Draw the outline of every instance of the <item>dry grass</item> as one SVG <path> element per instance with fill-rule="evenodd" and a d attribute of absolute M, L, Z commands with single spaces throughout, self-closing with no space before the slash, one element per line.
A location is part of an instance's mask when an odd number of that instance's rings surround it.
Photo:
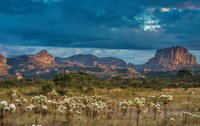
<path fill-rule="evenodd" d="M 143 97 L 148 98 L 148 96 L 158 94 L 163 94 L 172 95 L 174 98 L 173 102 L 166 106 L 168 110 L 167 115 L 168 119 L 173 117 L 176 121 L 168 121 L 167 125 L 172 126 L 183 126 L 182 120 L 180 115 L 182 111 L 187 111 L 187 103 L 188 93 L 186 93 L 184 89 L 165 89 L 162 91 L 147 90 L 125 89 L 115 89 L 108 91 L 104 89 L 95 89 L 94 93 L 90 95 L 96 94 L 108 97 L 112 99 L 117 99 L 118 101 L 134 99 L 136 97 Z M 80 117 L 76 116 L 73 118 L 72 125 L 75 126 L 136 126 L 135 117 L 135 109 L 131 115 L 129 111 L 124 117 L 120 109 L 117 114 L 116 112 L 109 120 L 107 117 L 100 117 L 94 118 L 81 115 Z M 9 126 L 25 126 L 25 125 L 29 126 L 35 123 L 37 117 L 38 124 L 45 126 L 66 126 L 65 119 L 63 115 L 57 114 L 56 117 L 55 122 L 53 122 L 54 118 L 53 114 L 50 114 L 42 118 L 41 115 L 37 115 L 33 113 L 24 113 L 20 116 L 17 112 L 12 114 L 6 118 L 6 124 Z M 140 126 L 157 126 L 155 125 L 161 126 L 163 118 L 163 113 L 159 114 L 157 122 L 153 120 L 153 114 L 150 108 L 147 114 L 141 114 L 141 119 Z M 197 110 L 196 110 L 198 106 L 196 105 L 200 103 L 200 88 L 190 89 L 194 91 L 194 95 L 191 95 L 189 107 L 188 111 L 194 114 L 200 114 Z M 25 87 L 22 89 L 16 89 L 21 92 L 25 98 L 30 99 L 32 94 L 39 94 L 39 91 L 37 87 Z M 8 100 L 7 97 L 7 91 L 12 89 L 0 89 L 0 101 L 4 100 Z M 68 92 L 71 96 L 82 95 L 79 91 L 72 89 L 68 90 Z M 199 122 L 197 123 L 191 121 L 187 126 L 199 126 Z M 148 106 L 145 107 L 148 108 Z"/>

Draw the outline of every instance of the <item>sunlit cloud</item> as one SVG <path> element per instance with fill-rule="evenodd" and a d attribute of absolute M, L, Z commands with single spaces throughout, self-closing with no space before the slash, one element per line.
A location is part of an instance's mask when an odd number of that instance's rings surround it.
<path fill-rule="evenodd" d="M 174 8 L 176 7 L 170 8 L 164 8 L 166 7 L 160 8 L 160 11 L 164 13 L 176 11 L 181 12 L 186 10 L 193 11 L 200 11 L 200 8 L 198 7 L 196 7 L 192 5 L 189 6 L 179 7 Z"/>
<path fill-rule="evenodd" d="M 164 12 L 169 12 L 170 10 L 170 8 L 161 8 L 161 11 Z"/>
<path fill-rule="evenodd" d="M 161 29 L 161 25 L 159 23 L 159 19 L 154 16 L 153 13 L 155 10 L 155 8 L 150 8 L 146 9 L 138 15 L 136 17 L 135 15 L 136 22 L 137 20 L 140 24 L 140 28 L 144 30 L 144 31 L 148 31 L 157 32 L 160 27 Z"/>

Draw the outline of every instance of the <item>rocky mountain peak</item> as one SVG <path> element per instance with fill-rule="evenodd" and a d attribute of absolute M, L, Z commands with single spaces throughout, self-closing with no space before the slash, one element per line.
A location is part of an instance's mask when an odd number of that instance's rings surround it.
<path fill-rule="evenodd" d="M 48 54 L 50 53 L 46 50 L 42 50 L 35 55 L 36 56 L 49 56 L 54 57 L 50 54 Z"/>
<path fill-rule="evenodd" d="M 159 62 L 161 63 L 166 62 L 170 63 L 172 65 L 182 66 L 193 65 L 197 64 L 197 62 L 196 57 L 189 53 L 189 51 L 185 48 L 181 46 L 174 46 L 174 47 L 162 49 L 160 49 L 156 52 L 155 57 L 157 60 L 161 60 Z"/>
<path fill-rule="evenodd" d="M 138 67 L 143 68 L 159 71 L 165 71 L 176 70 L 185 68 L 190 67 L 197 65 L 197 62 L 196 57 L 189 53 L 189 51 L 185 48 L 181 46 L 173 46 L 173 47 L 161 49 L 157 50 L 155 56 L 146 63 Z"/>
<path fill-rule="evenodd" d="M 0 64 L 6 64 L 7 63 L 7 59 L 1 54 L 0 55 Z"/>
<path fill-rule="evenodd" d="M 55 61 L 55 57 L 49 53 L 48 52 L 47 50 L 43 50 L 34 55 L 30 57 L 32 59 L 30 60 L 36 63 L 36 64 L 40 66 L 51 65 L 55 64 L 54 59 Z"/>
<path fill-rule="evenodd" d="M 8 73 L 8 69 L 10 69 L 10 66 L 7 65 L 7 61 L 6 57 L 4 57 L 1 53 L 0 55 L 0 75 L 7 75 Z"/>

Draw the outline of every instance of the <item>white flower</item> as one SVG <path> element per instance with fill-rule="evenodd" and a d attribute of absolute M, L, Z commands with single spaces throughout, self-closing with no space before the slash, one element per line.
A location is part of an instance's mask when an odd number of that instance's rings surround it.
<path fill-rule="evenodd" d="M 9 107 L 5 107 L 4 110 L 5 111 L 7 112 L 11 110 Z"/>
<path fill-rule="evenodd" d="M 17 91 L 16 90 L 12 90 L 12 93 L 17 93 Z"/>
<path fill-rule="evenodd" d="M 15 99 L 15 102 L 19 103 L 21 101 L 19 99 Z"/>
<path fill-rule="evenodd" d="M 76 114 L 80 115 L 81 113 L 82 112 L 76 111 Z"/>
<path fill-rule="evenodd" d="M 28 100 L 24 99 L 23 98 L 22 103 L 28 103 Z"/>
<path fill-rule="evenodd" d="M 43 111 L 44 110 L 48 110 L 48 108 L 45 104 L 44 106 L 42 106 Z"/>
<path fill-rule="evenodd" d="M 194 115 L 193 113 L 192 118 L 196 118 L 194 119 L 199 118 L 199 116 L 195 114 Z"/>
<path fill-rule="evenodd" d="M 32 107 L 28 106 L 26 107 L 26 111 L 32 110 Z"/>
<path fill-rule="evenodd" d="M 58 104 L 61 105 L 65 103 L 63 101 L 59 101 Z"/>
<path fill-rule="evenodd" d="M 160 110 L 161 106 L 162 105 L 158 104 L 151 103 L 151 107 L 155 110 Z"/>
<path fill-rule="evenodd" d="M 159 96 L 160 101 L 164 103 L 165 104 L 169 103 L 169 102 L 173 101 L 173 96 L 169 95 L 163 95 Z"/>
<path fill-rule="evenodd" d="M 5 101 L 2 101 L 1 100 L 0 105 L 5 107 L 9 104 Z"/>
<path fill-rule="evenodd" d="M 171 117 L 169 120 L 171 121 L 175 121 L 175 119 Z"/>
<path fill-rule="evenodd" d="M 36 107 L 32 104 L 30 104 L 30 106 L 32 109 Z"/>
<path fill-rule="evenodd" d="M 12 111 L 15 111 L 16 109 L 15 103 L 14 105 L 13 103 L 8 106 L 10 107 Z"/>
<path fill-rule="evenodd" d="M 73 110 L 70 109 L 69 112 L 72 113 L 73 113 Z"/>
<path fill-rule="evenodd" d="M 31 125 L 34 126 L 43 126 L 39 124 L 38 125 L 34 124 L 33 124 Z"/>
<path fill-rule="evenodd" d="M 138 98 L 138 97 L 134 99 L 133 104 L 134 106 L 138 108 L 139 107 L 143 107 L 145 104 L 145 98 Z"/>
<path fill-rule="evenodd" d="M 17 97 L 17 94 L 16 93 L 12 93 L 11 95 L 12 99 L 13 97 Z"/>
<path fill-rule="evenodd" d="M 192 116 L 192 114 L 188 112 L 182 111 L 181 114 L 181 116 Z"/>
<path fill-rule="evenodd" d="M 32 104 L 26 107 L 26 111 L 29 111 L 30 109 L 30 111 L 36 107 Z"/>

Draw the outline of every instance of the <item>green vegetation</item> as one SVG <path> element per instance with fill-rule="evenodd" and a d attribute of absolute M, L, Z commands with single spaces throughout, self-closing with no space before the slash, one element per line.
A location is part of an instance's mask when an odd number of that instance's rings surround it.
<path fill-rule="evenodd" d="M 56 83 L 47 81 L 42 83 L 42 87 L 41 88 L 43 93 L 50 92 L 54 89 L 55 89 L 55 84 Z"/>
<path fill-rule="evenodd" d="M 47 92 L 52 90 L 54 88 L 63 88 L 61 89 L 69 88 L 73 88 L 81 90 L 85 87 L 89 86 L 91 87 L 92 86 L 98 88 L 105 88 L 109 90 L 111 89 L 118 88 L 126 89 L 127 88 L 144 89 L 148 89 L 161 90 L 165 88 L 191 88 L 200 87 L 200 76 L 196 75 L 197 76 L 193 76 L 192 73 L 186 70 L 182 70 L 178 72 L 173 76 L 157 77 L 137 78 L 124 78 L 120 76 L 118 76 L 110 78 L 98 78 L 82 73 L 74 73 L 60 74 L 56 75 L 53 79 L 43 79 L 37 78 L 25 79 L 17 81 L 17 80 L 12 78 L 4 80 L 0 80 L 0 87 L 17 87 L 32 86 L 36 86 L 41 87 L 43 92 Z"/>
<path fill-rule="evenodd" d="M 111 78 L 107 78 L 103 79 L 81 73 L 72 73 L 56 75 L 53 79 L 43 79 L 37 78 L 18 80 L 12 79 L 0 80 L 0 122 L 0 126 L 4 126 L 6 125 L 11 126 L 26 125 L 28 126 L 34 124 L 45 126 L 91 126 L 95 125 L 98 126 L 107 125 L 118 126 L 128 126 L 126 125 L 135 126 L 156 126 L 154 125 L 163 126 L 198 126 L 200 122 L 200 91 L 199 84 L 200 77 L 189 74 L 188 71 L 179 71 L 176 75 L 168 77 L 154 77 L 135 79 L 137 78 L 124 78 L 119 76 Z"/>

